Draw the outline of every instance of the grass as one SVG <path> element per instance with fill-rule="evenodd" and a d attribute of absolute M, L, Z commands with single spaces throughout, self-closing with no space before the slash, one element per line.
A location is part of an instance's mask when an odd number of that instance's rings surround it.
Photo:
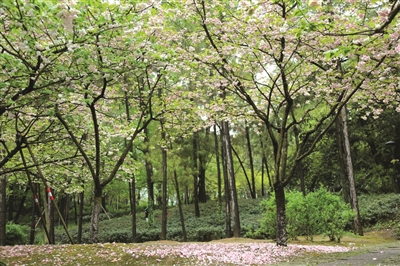
<path fill-rule="evenodd" d="M 230 238 L 204 243 L 181 243 L 173 241 L 153 241 L 139 244 L 111 243 L 87 245 L 44 245 L 0 247 L 0 258 L 7 265 L 172 265 L 235 265 L 224 262 L 222 263 L 214 259 L 208 264 L 203 257 L 198 256 L 197 252 L 204 251 L 211 245 L 220 249 L 227 247 L 227 256 L 234 254 L 234 248 L 244 246 L 248 249 L 250 245 L 270 245 L 271 250 L 275 246 L 268 240 L 256 240 L 240 238 Z M 361 237 L 352 235 L 345 236 L 339 244 L 331 242 L 322 236 L 317 236 L 312 242 L 302 238 L 290 242 L 288 246 L 299 247 L 294 253 L 283 253 L 288 255 L 283 257 L 278 254 L 276 260 L 272 260 L 273 265 L 315 265 L 363 253 L 371 250 L 399 244 L 387 231 L 371 231 Z M 333 247 L 332 252 L 324 253 L 317 250 L 306 251 L 307 247 L 322 247 Z M 338 247 L 350 248 L 348 252 L 334 252 Z M 189 245 L 193 251 L 190 256 L 179 255 L 184 254 Z M 386 265 L 394 265 L 394 258 L 388 258 Z M 286 249 L 286 248 L 275 248 L 272 253 Z"/>

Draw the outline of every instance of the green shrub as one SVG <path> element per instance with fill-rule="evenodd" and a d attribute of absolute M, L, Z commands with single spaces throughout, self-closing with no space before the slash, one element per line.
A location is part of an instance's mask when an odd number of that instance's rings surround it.
<path fill-rule="evenodd" d="M 358 197 L 359 209 L 362 222 L 364 226 L 369 227 L 374 226 L 378 224 L 385 223 L 389 223 L 400 220 L 400 194 L 389 193 L 391 194 L 379 194 L 361 195 Z"/>
<path fill-rule="evenodd" d="M 316 227 L 321 229 L 322 233 L 328 236 L 331 241 L 336 241 L 340 242 L 340 240 L 345 232 L 345 228 L 347 223 L 354 218 L 354 211 L 346 204 L 342 198 L 337 195 L 330 193 L 326 189 L 321 189 L 313 193 L 311 193 L 306 196 L 306 200 L 308 203 L 307 214 L 314 216 L 311 221 Z"/>
<path fill-rule="evenodd" d="M 31 228 L 25 225 L 21 225 L 10 222 L 6 224 L 6 245 L 22 245 L 27 244 L 29 243 L 28 236 Z"/>
<path fill-rule="evenodd" d="M 338 196 L 328 192 L 326 189 L 321 189 L 315 192 L 310 193 L 305 197 L 299 192 L 290 192 L 286 193 L 286 207 L 287 231 L 289 238 L 295 239 L 299 236 L 302 235 L 312 240 L 314 235 L 319 234 L 325 234 L 332 240 L 340 241 L 340 239 L 344 233 L 345 225 L 355 216 L 350 207 Z M 266 212 L 262 223 L 259 230 L 255 230 L 253 235 L 259 236 L 263 234 L 273 239 L 276 235 L 276 207 L 273 195 L 270 199 L 263 201 Z"/>

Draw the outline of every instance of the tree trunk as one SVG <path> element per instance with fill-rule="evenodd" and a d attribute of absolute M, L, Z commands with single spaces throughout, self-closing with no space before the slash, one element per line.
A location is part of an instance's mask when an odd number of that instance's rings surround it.
<path fill-rule="evenodd" d="M 176 171 L 174 169 L 174 180 L 177 197 L 178 204 L 178 208 L 179 212 L 181 225 L 183 237 L 183 241 L 186 242 L 187 242 L 187 235 L 185 225 L 184 216 L 182 208 L 182 203 L 180 198 L 179 185 Z"/>
<path fill-rule="evenodd" d="M 231 218 L 230 196 L 229 187 L 229 183 L 228 172 L 227 168 L 226 151 L 224 143 L 224 135 L 223 131 L 224 129 L 222 125 L 221 127 L 221 131 L 220 135 L 221 139 L 221 149 L 223 168 L 224 185 L 225 205 L 225 232 L 226 238 L 228 238 L 232 237 Z"/>
<path fill-rule="evenodd" d="M 45 221 L 41 221 L 48 231 L 48 236 L 49 244 L 53 244 L 55 243 L 54 228 L 54 208 L 50 198 L 49 198 L 46 187 L 44 187 L 45 191 L 44 193 L 41 193 L 42 199 L 43 197 L 44 209 L 45 216 Z"/>
<path fill-rule="evenodd" d="M 287 241 L 286 222 L 285 195 L 284 188 L 285 187 L 280 184 L 275 184 L 274 187 L 276 204 L 277 216 L 277 237 L 276 241 L 278 246 L 287 246 Z"/>
<path fill-rule="evenodd" d="M 162 217 L 161 236 L 161 240 L 166 240 L 167 232 L 167 152 L 165 148 L 162 148 Z M 165 132 L 162 133 L 162 138 L 165 139 Z"/>
<path fill-rule="evenodd" d="M 1 176 L 0 177 L 0 246 L 5 246 L 6 244 L 6 179 L 5 175 Z"/>
<path fill-rule="evenodd" d="M 233 147 L 232 146 L 232 150 L 236 157 L 239 162 L 240 165 L 245 176 L 248 186 L 250 192 L 251 198 L 253 198 L 254 192 L 249 178 L 248 177 L 246 170 L 246 169 L 243 162 L 240 158 L 239 155 Z"/>
<path fill-rule="evenodd" d="M 77 238 L 78 244 L 82 243 L 82 233 L 83 217 L 84 199 L 84 193 L 83 191 L 79 193 L 79 212 L 78 225 L 78 229 Z"/>
<path fill-rule="evenodd" d="M 23 210 L 25 203 L 26 198 L 29 190 L 29 186 L 28 185 L 25 189 L 24 194 L 21 199 L 19 204 L 18 207 L 16 214 L 13 219 L 13 222 L 16 223 L 17 223 L 20 216 Z"/>
<path fill-rule="evenodd" d="M 219 144 L 216 129 L 217 131 L 217 128 L 215 124 L 213 128 L 214 132 L 214 136 L 215 152 L 216 161 L 217 171 L 217 175 L 218 193 L 218 201 L 221 206 L 222 200 L 222 189 L 221 174 L 220 163 Z"/>
<path fill-rule="evenodd" d="M 89 242 L 92 243 L 98 243 L 99 241 L 98 237 L 99 227 L 99 216 L 101 212 L 102 196 L 102 188 L 100 187 L 95 187 L 94 192 L 94 201 L 92 209 L 91 219 L 90 234 Z"/>
<path fill-rule="evenodd" d="M 233 237 L 240 237 L 240 222 L 238 202 L 236 188 L 236 183 L 235 179 L 233 162 L 232 151 L 232 147 L 230 139 L 229 127 L 228 122 L 224 121 L 222 122 L 223 132 L 223 143 L 225 150 L 225 154 L 226 166 L 229 179 L 230 198 L 231 202 L 231 210 L 233 218 Z"/>
<path fill-rule="evenodd" d="M 340 110 L 340 114 L 338 117 L 336 122 L 337 126 L 338 142 L 340 158 L 342 162 L 341 164 L 343 168 L 342 169 L 345 176 L 347 176 L 349 187 L 348 191 L 349 193 L 351 206 L 355 213 L 354 222 L 353 220 L 354 229 L 354 233 L 363 236 L 363 231 L 361 223 L 361 218 L 359 212 L 358 203 L 355 185 L 354 175 L 351 154 L 349 137 L 347 123 L 347 118 L 346 107 L 344 107 Z"/>
<path fill-rule="evenodd" d="M 186 205 L 190 204 L 189 195 L 189 189 L 188 185 L 185 185 L 184 196 L 184 204 Z"/>
<path fill-rule="evenodd" d="M 199 199 L 198 190 L 199 184 L 198 186 L 199 181 L 198 166 L 197 162 L 198 158 L 198 134 L 196 131 L 193 135 L 192 142 L 192 154 L 193 174 L 193 197 L 195 209 L 195 216 L 200 218 Z"/>
<path fill-rule="evenodd" d="M 250 136 L 249 128 L 247 125 L 245 129 L 246 136 L 248 153 L 249 157 L 249 162 L 251 177 L 251 191 L 250 189 L 252 199 L 255 199 L 256 197 L 256 193 L 255 178 L 254 165 L 252 152 Z"/>
<path fill-rule="evenodd" d="M 30 235 L 30 242 L 29 240 L 30 245 L 33 245 L 34 243 L 35 238 L 35 234 L 36 216 L 36 205 L 35 200 L 32 196 L 32 205 L 31 218 Z M 32 193 L 33 195 L 33 192 Z"/>
<path fill-rule="evenodd" d="M 8 207 L 6 207 L 6 208 L 8 212 L 8 219 L 9 221 L 13 220 L 14 205 L 15 199 L 16 201 L 16 196 L 14 196 L 14 190 L 13 185 L 10 185 L 10 192 L 8 196 L 9 198 L 7 204 L 8 202 Z"/>
<path fill-rule="evenodd" d="M 133 173 L 132 178 L 130 183 L 130 200 L 132 219 L 132 243 L 136 243 L 137 241 L 137 229 L 136 231 L 137 225 L 136 206 L 136 188 L 135 177 Z"/>
<path fill-rule="evenodd" d="M 264 197 L 265 195 L 265 181 L 264 183 L 265 177 L 265 173 L 264 166 L 266 162 L 265 156 L 263 154 L 262 158 L 261 167 L 261 196 Z"/>

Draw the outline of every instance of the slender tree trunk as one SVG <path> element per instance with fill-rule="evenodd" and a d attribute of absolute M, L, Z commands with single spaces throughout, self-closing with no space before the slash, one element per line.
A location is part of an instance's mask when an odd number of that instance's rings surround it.
<path fill-rule="evenodd" d="M 54 206 L 55 202 L 53 202 L 48 194 L 49 193 L 46 193 L 47 211 L 47 218 L 46 216 L 47 227 L 49 231 L 49 235 L 52 244 L 55 244 L 55 227 L 54 210 Z M 46 187 L 45 189 L 47 189 Z"/>
<path fill-rule="evenodd" d="M 265 178 L 265 169 L 264 171 L 265 159 L 263 155 L 261 163 L 261 196 L 264 197 L 265 195 L 265 186 L 264 182 Z"/>
<path fill-rule="evenodd" d="M 342 179 L 348 181 L 344 184 L 348 184 L 348 188 L 344 188 L 343 192 L 350 200 L 350 204 L 356 215 L 355 215 L 353 223 L 354 227 L 354 233 L 363 236 L 363 231 L 361 223 L 361 218 L 359 212 L 358 203 L 355 185 L 354 175 L 351 154 L 349 137 L 347 123 L 347 118 L 346 109 L 344 106 L 341 110 L 336 122 L 337 128 L 337 135 L 339 151 L 339 157 L 341 162 L 341 166 L 344 178 Z"/>
<path fill-rule="evenodd" d="M 350 186 L 349 182 L 348 173 L 347 174 L 348 168 L 346 162 L 345 138 L 343 130 L 344 130 L 344 122 L 342 116 L 340 115 L 335 122 L 336 128 L 336 134 L 339 162 L 340 167 L 341 171 L 341 181 L 342 195 L 345 202 L 350 203 Z"/>
<path fill-rule="evenodd" d="M 5 175 L 1 176 L 0 177 L 0 246 L 5 246 L 6 244 L 6 179 Z"/>
<path fill-rule="evenodd" d="M 185 185 L 184 196 L 184 204 L 186 205 L 190 204 L 189 195 L 189 189 L 188 185 Z"/>
<path fill-rule="evenodd" d="M 154 225 L 153 224 L 153 219 L 154 199 L 154 184 L 152 178 L 153 171 L 152 168 L 152 164 L 150 160 L 149 143 L 149 132 L 147 126 L 144 130 L 146 147 L 144 151 L 143 150 L 146 160 L 145 158 L 146 178 L 147 189 L 148 195 L 148 204 L 147 208 L 148 214 L 148 221 L 147 221 L 150 226 Z"/>
<path fill-rule="evenodd" d="M 233 237 L 240 237 L 240 224 L 239 209 L 236 188 L 236 183 L 235 179 L 233 162 L 232 151 L 232 147 L 231 143 L 230 138 L 229 126 L 227 121 L 222 121 L 223 133 L 223 143 L 225 148 L 226 156 L 225 156 L 227 171 L 229 179 L 229 187 L 230 191 L 231 207 L 233 222 Z"/>
<path fill-rule="evenodd" d="M 193 133 L 192 145 L 192 149 L 193 149 L 192 154 L 193 174 L 193 197 L 195 209 L 195 215 L 196 217 L 200 217 L 199 200 L 198 190 L 199 184 L 198 186 L 199 181 L 198 166 L 197 162 L 198 158 L 198 132 Z"/>
<path fill-rule="evenodd" d="M 246 136 L 248 153 L 249 157 L 249 161 L 251 177 L 251 191 L 250 189 L 252 199 L 255 199 L 256 197 L 256 193 L 255 178 L 254 165 L 252 152 L 250 136 L 249 128 L 247 125 L 245 129 Z"/>
<path fill-rule="evenodd" d="M 240 165 L 245 176 L 247 182 L 251 197 L 252 199 L 253 197 L 254 200 L 253 195 L 255 195 L 249 178 L 247 174 L 246 169 L 243 162 L 240 158 L 238 154 L 234 148 L 232 146 L 232 150 L 236 157 L 239 162 Z"/>
<path fill-rule="evenodd" d="M 176 170 L 174 170 L 174 180 L 177 197 L 178 203 L 178 207 L 180 218 L 181 225 L 183 237 L 183 241 L 186 242 L 187 242 L 187 235 L 185 225 L 184 214 L 183 214 L 181 198 L 180 199 L 179 185 Z"/>
<path fill-rule="evenodd" d="M 84 193 L 83 191 L 79 193 L 79 210 L 78 227 L 78 234 L 77 238 L 78 244 L 82 243 L 82 234 L 83 218 L 84 200 Z"/>
<path fill-rule="evenodd" d="M 10 189 L 9 198 L 7 204 L 8 202 L 8 209 L 6 206 L 6 208 L 8 211 L 8 219 L 9 221 L 13 220 L 14 205 L 15 199 L 16 201 L 16 196 L 14 196 L 14 190 L 13 185 L 10 185 Z"/>
<path fill-rule="evenodd" d="M 32 205 L 31 218 L 30 235 L 30 242 L 29 240 L 30 245 L 34 245 L 35 235 L 36 215 L 36 205 L 35 200 L 32 196 Z M 33 195 L 33 192 L 32 193 Z"/>
<path fill-rule="evenodd" d="M 284 188 L 285 187 L 280 184 L 275 184 L 274 187 L 276 204 L 277 214 L 277 245 L 283 246 L 287 246 L 287 241 L 286 222 L 285 195 Z"/>
<path fill-rule="evenodd" d="M 206 186 L 206 162 L 207 156 L 206 149 L 201 150 L 200 139 L 198 142 L 199 153 L 198 151 L 199 165 L 199 186 L 198 184 L 199 190 L 199 202 L 204 203 L 208 202 L 207 201 Z M 205 130 L 205 140 L 207 141 L 209 140 L 210 130 L 211 129 L 207 128 Z"/>
<path fill-rule="evenodd" d="M 218 194 L 218 201 L 221 206 L 222 200 L 222 187 L 221 176 L 220 159 L 219 148 L 219 144 L 217 134 L 217 128 L 215 124 L 213 128 L 214 134 L 215 153 L 216 160 L 217 172 L 217 176 Z"/>
<path fill-rule="evenodd" d="M 221 149 L 223 168 L 224 185 L 225 205 L 225 234 L 227 238 L 228 238 L 232 237 L 231 218 L 230 193 L 229 186 L 229 180 L 227 166 L 227 161 L 225 158 L 227 157 L 226 152 L 226 147 L 224 144 L 224 131 L 223 133 L 224 128 L 225 127 L 221 126 L 221 135 L 220 133 L 221 141 Z"/>
<path fill-rule="evenodd" d="M 20 216 L 22 212 L 23 208 L 24 207 L 26 198 L 29 191 L 29 187 L 28 185 L 25 189 L 24 194 L 21 199 L 15 216 L 14 215 L 13 222 L 16 223 L 17 223 Z"/>
<path fill-rule="evenodd" d="M 163 176 L 162 183 L 162 217 L 161 236 L 161 240 L 166 240 L 167 232 L 167 152 L 165 148 L 162 148 L 162 178 Z M 162 135 L 162 139 L 165 140 L 165 133 L 163 130 Z"/>
<path fill-rule="evenodd" d="M 136 185 L 135 176 L 133 173 L 132 178 L 130 183 L 130 199 L 132 218 L 132 243 L 136 243 L 137 241 L 137 225 L 136 206 Z"/>
<path fill-rule="evenodd" d="M 94 192 L 94 200 L 92 208 L 91 221 L 89 242 L 92 243 L 98 243 L 99 241 L 98 237 L 99 227 L 99 220 L 100 222 L 99 216 L 101 212 L 102 198 L 102 187 L 95 187 Z"/>

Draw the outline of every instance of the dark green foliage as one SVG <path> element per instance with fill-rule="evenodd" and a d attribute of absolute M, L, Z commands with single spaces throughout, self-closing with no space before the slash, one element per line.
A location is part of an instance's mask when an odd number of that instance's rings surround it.
<path fill-rule="evenodd" d="M 310 193 L 304 198 L 300 192 L 290 192 L 286 194 L 286 201 L 287 229 L 288 235 L 291 239 L 295 239 L 299 236 L 305 236 L 312 240 L 316 234 L 324 234 L 328 236 L 331 241 L 335 240 L 339 241 L 343 234 L 347 223 L 355 216 L 349 205 L 346 205 L 340 197 L 329 192 L 325 189 L 321 189 L 315 192 Z M 254 232 L 254 236 L 265 235 L 269 238 L 274 238 L 276 234 L 276 214 L 275 201 L 272 196 L 270 199 L 266 200 L 262 203 L 265 207 L 266 211 L 262 224 L 259 230 Z"/>
<path fill-rule="evenodd" d="M 28 226 L 24 225 L 17 224 L 10 222 L 6 224 L 6 245 L 22 245 L 30 243 L 28 237 L 30 229 Z"/>
<path fill-rule="evenodd" d="M 389 223 L 395 221 L 399 222 L 400 216 L 400 194 L 389 193 L 391 194 L 362 195 L 358 197 L 360 211 L 360 215 L 364 226 L 368 227 L 378 225 L 384 223 Z"/>

